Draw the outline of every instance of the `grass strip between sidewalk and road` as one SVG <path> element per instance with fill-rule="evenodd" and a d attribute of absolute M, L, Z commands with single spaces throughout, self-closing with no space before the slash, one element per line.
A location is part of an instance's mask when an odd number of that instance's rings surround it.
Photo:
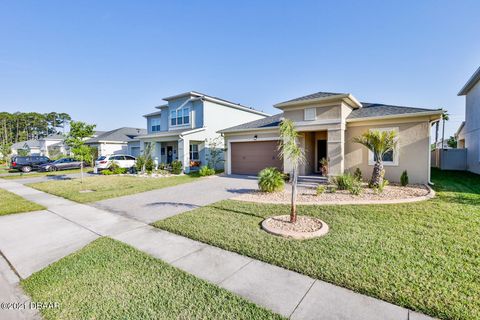
<path fill-rule="evenodd" d="M 46 208 L 42 206 L 27 200 L 22 197 L 10 192 L 0 188 L 0 216 L 17 213 L 27 212 L 41 210 Z"/>
<path fill-rule="evenodd" d="M 190 175 L 182 175 L 159 178 L 147 178 L 123 176 L 103 176 L 85 177 L 83 184 L 79 178 L 68 180 L 61 180 L 51 181 L 29 184 L 27 186 L 55 195 L 81 203 L 93 202 L 106 199 L 139 193 L 156 189 L 164 188 L 195 181 L 199 176 L 192 174 Z M 88 192 L 81 192 L 85 190 Z"/>
<path fill-rule="evenodd" d="M 109 238 L 100 238 L 79 251 L 66 257 L 29 277 L 21 282 L 22 286 L 35 302 L 50 302 L 58 304 L 58 308 L 47 308 L 41 310 L 43 317 L 47 319 L 283 319 L 279 316 L 221 288 L 195 277 L 127 245 Z"/>

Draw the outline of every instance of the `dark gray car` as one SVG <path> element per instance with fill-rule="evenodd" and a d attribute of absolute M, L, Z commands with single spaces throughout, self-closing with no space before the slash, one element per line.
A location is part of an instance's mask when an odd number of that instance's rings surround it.
<path fill-rule="evenodd" d="M 62 158 L 55 161 L 49 163 L 43 164 L 39 166 L 39 171 L 59 171 L 63 170 L 76 169 L 81 167 L 82 162 L 73 158 Z M 83 166 L 86 167 L 86 165 L 84 162 Z"/>

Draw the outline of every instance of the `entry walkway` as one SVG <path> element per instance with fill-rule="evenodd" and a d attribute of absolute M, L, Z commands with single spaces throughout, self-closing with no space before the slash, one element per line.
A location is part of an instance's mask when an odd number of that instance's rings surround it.
<path fill-rule="evenodd" d="M 21 277 L 24 278 L 78 249 L 100 236 L 110 236 L 175 266 L 200 278 L 209 281 L 282 315 L 294 319 L 392 319 L 410 320 L 430 318 L 407 309 L 275 266 L 202 243 L 155 228 L 144 223 L 109 212 L 53 196 L 10 181 L 6 182 L 0 181 L 0 187 L 8 190 L 47 207 L 47 211 L 20 214 L 0 217 L 0 249 Z"/>

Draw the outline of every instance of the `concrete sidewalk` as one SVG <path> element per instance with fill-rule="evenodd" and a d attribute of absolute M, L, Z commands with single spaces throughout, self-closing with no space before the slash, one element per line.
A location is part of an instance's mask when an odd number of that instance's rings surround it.
<path fill-rule="evenodd" d="M 36 212 L 0 217 L 0 250 L 24 278 L 32 273 L 76 250 L 99 236 L 108 235 L 175 266 L 200 278 L 204 279 L 282 315 L 294 319 L 399 319 L 403 320 L 426 319 L 430 318 L 407 309 L 275 266 L 202 243 L 152 227 L 144 223 L 95 208 L 79 204 L 38 191 L 13 182 L 0 182 L 1 187 L 47 207 L 47 212 Z M 41 252 L 42 248 L 57 248 L 53 251 Z M 11 229 L 17 231 L 8 233 L 4 231 Z M 71 241 L 72 245 L 63 245 Z M 33 243 L 36 238 L 39 243 Z M 16 250 L 22 252 L 17 255 Z"/>

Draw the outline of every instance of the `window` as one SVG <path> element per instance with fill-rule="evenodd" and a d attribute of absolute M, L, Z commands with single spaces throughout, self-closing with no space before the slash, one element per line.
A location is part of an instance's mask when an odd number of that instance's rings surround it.
<path fill-rule="evenodd" d="M 155 119 L 151 119 L 151 131 L 153 132 L 160 131 L 160 121 L 162 121 L 158 118 L 153 118 Z"/>
<path fill-rule="evenodd" d="M 170 112 L 170 116 L 171 126 L 183 125 L 187 125 L 190 124 L 190 110 L 189 106 L 184 108 L 176 110 L 171 110 Z"/>
<path fill-rule="evenodd" d="M 304 120 L 307 121 L 311 121 L 316 119 L 316 108 L 307 108 L 305 109 L 304 110 Z"/>
<path fill-rule="evenodd" d="M 199 160 L 198 144 L 190 144 L 189 149 L 190 147 L 190 160 Z"/>
<path fill-rule="evenodd" d="M 397 144 L 397 149 L 392 150 L 384 154 L 382 158 L 384 167 L 385 166 L 398 166 L 399 162 L 399 155 L 398 146 Z M 388 131 L 395 131 L 397 134 L 397 138 L 398 140 L 398 135 L 399 129 L 397 128 L 373 128 L 375 129 L 370 129 L 370 131 L 377 130 L 381 132 Z M 368 164 L 370 165 L 374 165 L 377 159 L 376 155 L 374 155 L 369 149 L 368 154 L 369 158 L 368 159 Z"/>

